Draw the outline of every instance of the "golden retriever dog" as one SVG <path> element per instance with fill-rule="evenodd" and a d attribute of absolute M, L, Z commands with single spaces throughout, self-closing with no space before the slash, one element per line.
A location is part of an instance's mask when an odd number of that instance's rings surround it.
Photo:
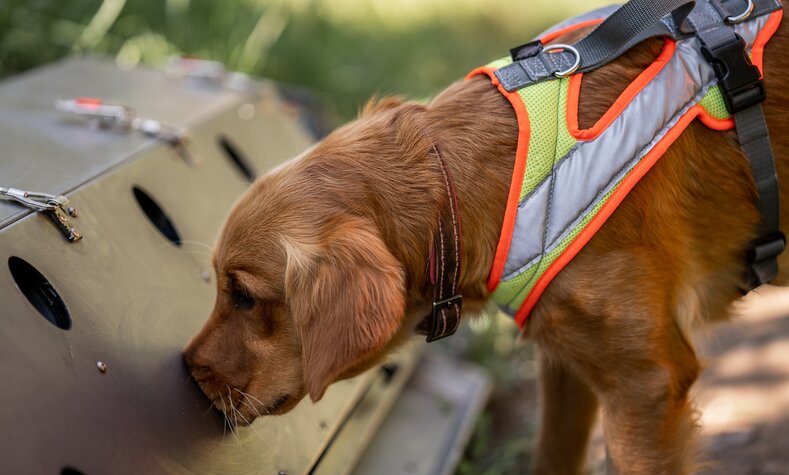
<path fill-rule="evenodd" d="M 480 314 L 488 297 L 487 282 L 502 225 L 518 138 L 515 112 L 488 79 L 480 76 L 455 82 L 426 105 L 390 98 L 370 102 L 356 121 L 341 127 L 311 149 L 259 179 L 234 206 L 219 237 L 213 257 L 217 280 L 216 304 L 205 327 L 186 347 L 184 357 L 202 391 L 220 408 L 230 403 L 249 421 L 259 414 L 284 414 L 306 395 L 317 402 L 332 382 L 361 373 L 409 338 L 432 303 L 427 265 L 440 218 L 449 206 L 441 170 L 433 146 L 438 146 L 453 177 L 462 223 L 462 270 L 459 287 L 464 299 L 464 319 Z M 523 334 L 538 343 L 541 353 L 542 425 L 535 465 L 537 473 L 572 474 L 582 471 L 590 429 L 600 409 L 611 471 L 638 474 L 693 472 L 696 425 L 688 394 L 701 369 L 690 333 L 706 322 L 726 318 L 731 303 L 740 297 L 746 250 L 761 218 L 755 207 L 756 193 L 747 159 L 739 149 L 734 132 L 718 132 L 694 122 L 630 194 L 603 227 L 547 288 L 526 324 Z M 607 110 L 622 90 L 661 53 L 663 41 L 655 38 L 639 45 L 614 62 L 584 76 L 578 125 L 590 128 Z M 781 27 L 766 47 L 764 62 L 768 99 L 764 105 L 781 183 L 789 183 L 789 65 L 779 52 L 789 50 L 787 28 Z M 788 252 L 783 254 L 778 281 L 785 282 L 789 268 Z M 789 222 L 789 193 L 783 186 L 782 220 Z"/>

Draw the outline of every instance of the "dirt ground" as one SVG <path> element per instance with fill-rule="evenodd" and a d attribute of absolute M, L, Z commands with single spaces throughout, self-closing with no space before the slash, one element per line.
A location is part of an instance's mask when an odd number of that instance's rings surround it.
<path fill-rule="evenodd" d="M 703 475 L 762 475 L 789 474 L 789 288 L 765 287 L 747 296 L 737 308 L 740 315 L 730 322 L 712 326 L 708 335 L 701 336 L 696 342 L 697 351 L 705 366 L 702 376 L 693 388 L 693 397 L 700 412 L 702 457 L 707 463 Z M 513 474 L 529 473 L 538 422 L 536 370 L 529 377 L 521 378 L 516 384 L 502 385 L 495 391 L 489 404 L 481 433 L 487 437 L 479 455 L 468 460 L 469 465 L 458 473 Z M 602 432 L 598 425 L 593 436 L 588 459 L 588 474 L 605 474 L 605 452 Z M 533 355 L 516 355 L 526 363 L 533 360 Z"/>

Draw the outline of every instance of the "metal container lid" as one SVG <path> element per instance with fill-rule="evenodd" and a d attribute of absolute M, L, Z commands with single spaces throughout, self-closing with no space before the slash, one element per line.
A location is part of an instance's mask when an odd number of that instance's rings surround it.
<path fill-rule="evenodd" d="M 57 62 L 5 80 L 0 85 L 0 186 L 47 192 L 55 194 L 67 194 L 146 149 L 162 145 L 157 139 L 132 131 L 110 130 L 95 131 L 87 122 L 55 110 L 55 101 L 75 97 L 94 97 L 131 107 L 139 117 L 154 119 L 162 123 L 187 130 L 243 99 L 239 93 L 207 84 L 201 88 L 167 76 L 162 71 L 150 68 L 141 68 L 128 71 L 118 69 L 113 63 L 88 57 L 76 57 Z M 14 203 L 0 200 L 0 229 L 32 211 Z"/>

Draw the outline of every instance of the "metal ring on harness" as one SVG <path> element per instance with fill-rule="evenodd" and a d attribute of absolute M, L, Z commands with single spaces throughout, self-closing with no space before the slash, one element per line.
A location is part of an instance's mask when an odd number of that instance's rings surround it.
<path fill-rule="evenodd" d="M 553 44 L 546 47 L 545 52 L 549 54 L 564 51 L 570 51 L 575 57 L 575 61 L 569 68 L 563 71 L 554 72 L 554 76 L 558 78 L 564 78 L 572 74 L 578 70 L 581 62 L 581 57 L 579 51 L 573 46 L 565 44 Z"/>
<path fill-rule="evenodd" d="M 727 22 L 732 23 L 738 23 L 743 21 L 750 17 L 755 8 L 753 0 L 747 0 L 747 6 L 744 12 L 743 12 L 738 15 L 733 16 L 729 16 L 726 18 Z"/>

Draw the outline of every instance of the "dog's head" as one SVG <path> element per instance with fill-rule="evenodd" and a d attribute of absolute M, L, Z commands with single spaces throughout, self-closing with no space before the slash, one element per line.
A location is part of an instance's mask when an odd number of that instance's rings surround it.
<path fill-rule="evenodd" d="M 290 164 L 276 170 L 259 180 L 235 205 L 221 233 L 213 256 L 217 288 L 215 307 L 203 329 L 188 345 L 183 354 L 196 382 L 217 407 L 226 412 L 237 410 L 247 422 L 262 414 L 280 414 L 292 409 L 306 393 L 317 402 L 332 382 L 352 376 L 374 365 L 399 340 L 405 313 L 404 268 L 386 246 L 374 221 L 350 209 L 359 206 L 364 190 L 348 191 L 348 182 L 337 178 L 354 167 L 354 146 L 329 142 Z M 332 171 L 326 171 L 327 156 L 331 157 Z"/>

